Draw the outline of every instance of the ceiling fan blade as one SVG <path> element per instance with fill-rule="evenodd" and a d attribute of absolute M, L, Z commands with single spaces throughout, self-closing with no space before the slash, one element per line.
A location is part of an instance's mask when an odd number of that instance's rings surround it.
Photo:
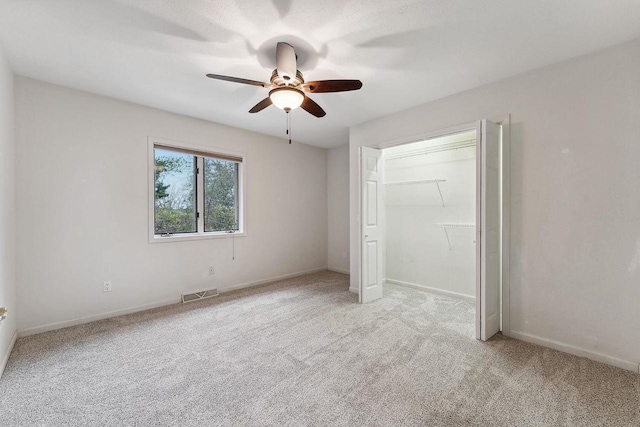
<path fill-rule="evenodd" d="M 272 104 L 270 97 L 267 97 L 254 106 L 250 111 L 249 109 L 249 113 L 256 113 L 263 110 L 264 109 Z"/>
<path fill-rule="evenodd" d="M 272 87 L 269 83 L 260 82 L 258 81 L 240 78 L 228 76 L 213 74 L 207 74 L 206 76 L 210 78 L 221 80 L 238 83 L 251 85 L 263 87 Z"/>
<path fill-rule="evenodd" d="M 314 101 L 310 98 L 306 96 L 305 97 L 305 98 L 301 105 L 301 109 L 302 108 L 311 114 L 319 118 L 325 116 L 326 112 Z"/>
<path fill-rule="evenodd" d="M 362 82 L 358 80 L 323 80 L 319 81 L 314 81 L 308 82 L 303 85 L 303 90 L 312 93 L 344 92 L 345 91 L 359 90 L 362 86 Z"/>
<path fill-rule="evenodd" d="M 287 82 L 295 80 L 297 69 L 297 64 L 295 51 L 293 47 L 287 43 L 281 42 L 277 42 L 276 59 L 277 74 Z"/>

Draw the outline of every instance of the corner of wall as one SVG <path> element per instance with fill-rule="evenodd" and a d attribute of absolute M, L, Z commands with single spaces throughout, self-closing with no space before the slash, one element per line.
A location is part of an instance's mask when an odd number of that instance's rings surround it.
<path fill-rule="evenodd" d="M 13 334 L 6 349 L 2 358 L 0 361 L 0 378 L 1 378 L 3 374 L 11 354 L 18 336 L 18 333 L 16 329 Z"/>
<path fill-rule="evenodd" d="M 0 45 L 0 233 L 3 237 L 4 249 L 0 254 L 0 307 L 7 307 L 8 311 L 7 316 L 0 324 L 0 376 L 3 372 L 17 337 L 16 302 L 16 225 L 15 156 L 16 147 L 15 132 L 15 98 L 14 93 L 15 81 L 13 72 Z"/>
<path fill-rule="evenodd" d="M 349 274 L 349 249 L 350 245 L 349 238 L 349 144 L 343 145 L 329 149 L 327 155 L 327 207 L 328 213 L 327 224 L 328 244 L 327 253 L 328 269 L 345 274 Z"/>

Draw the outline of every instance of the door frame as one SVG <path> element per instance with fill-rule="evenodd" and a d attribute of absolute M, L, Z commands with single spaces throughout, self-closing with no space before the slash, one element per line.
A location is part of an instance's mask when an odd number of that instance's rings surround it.
<path fill-rule="evenodd" d="M 502 268 L 501 285 L 501 331 L 504 336 L 510 336 L 510 216 L 511 200 L 510 193 L 510 167 L 511 115 L 507 114 L 486 119 L 502 126 L 502 180 L 502 242 L 501 264 Z M 475 121 L 432 131 L 424 132 L 419 134 L 387 141 L 377 144 L 363 146 L 382 150 L 388 148 L 428 139 L 433 139 L 463 132 L 477 130 L 480 119 Z M 361 187 L 362 183 L 361 158 L 358 162 L 358 198 L 360 205 L 362 201 Z M 359 247 L 362 241 L 362 205 L 358 210 L 357 221 L 358 227 Z M 359 272 L 362 268 L 362 252 L 358 246 L 357 265 Z M 358 293 L 361 298 L 363 279 L 360 274 L 358 286 Z M 357 156 L 361 157 L 361 152 L 359 148 Z"/>

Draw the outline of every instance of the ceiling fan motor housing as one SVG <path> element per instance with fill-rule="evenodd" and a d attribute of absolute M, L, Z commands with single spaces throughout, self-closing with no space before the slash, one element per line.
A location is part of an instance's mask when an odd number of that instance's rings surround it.
<path fill-rule="evenodd" d="M 277 86 L 275 87 L 288 86 L 299 87 L 304 83 L 304 79 L 302 73 L 298 70 L 296 70 L 296 75 L 295 79 L 291 80 L 291 79 L 287 80 L 279 75 L 277 72 L 277 69 L 274 69 L 272 73 L 270 81 L 272 85 Z"/>

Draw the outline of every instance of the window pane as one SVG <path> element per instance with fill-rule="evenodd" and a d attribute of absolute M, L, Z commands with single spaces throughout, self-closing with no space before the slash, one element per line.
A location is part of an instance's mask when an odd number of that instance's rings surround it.
<path fill-rule="evenodd" d="M 196 166 L 196 158 L 190 155 L 161 149 L 155 149 L 155 230 L 155 234 L 174 233 L 192 233 L 197 231 L 196 208 L 196 199 L 194 195 L 196 190 L 195 170 Z"/>
<path fill-rule="evenodd" d="M 204 158 L 204 215 L 205 231 L 219 231 L 238 230 L 238 172 L 239 168 L 238 163 L 218 159 Z"/>

